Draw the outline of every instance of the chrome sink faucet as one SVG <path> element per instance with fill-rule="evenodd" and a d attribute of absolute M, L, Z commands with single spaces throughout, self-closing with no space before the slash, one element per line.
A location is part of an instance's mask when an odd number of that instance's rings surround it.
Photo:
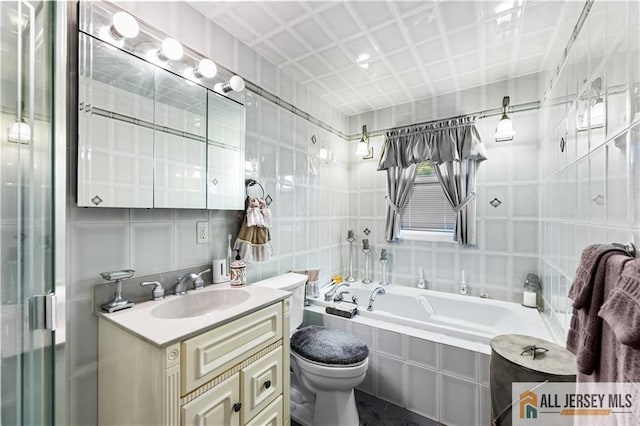
<path fill-rule="evenodd" d="M 326 302 L 330 302 L 333 298 L 337 291 L 341 288 L 345 287 L 349 287 L 351 286 L 347 283 L 342 283 L 334 286 L 334 288 L 327 292 L 324 296 Z"/>
<path fill-rule="evenodd" d="M 334 296 L 333 301 L 336 302 L 340 302 L 344 300 L 344 294 L 349 294 L 349 291 L 347 290 L 342 290 Z"/>
<path fill-rule="evenodd" d="M 175 295 L 184 295 L 189 286 L 189 284 L 193 284 L 193 289 L 197 290 L 204 288 L 204 280 L 202 279 L 202 275 L 211 271 L 212 270 L 208 269 L 197 274 L 195 273 L 191 273 L 181 276 L 177 278 L 177 282 L 174 288 Z"/>
<path fill-rule="evenodd" d="M 373 304 L 378 294 L 384 295 L 386 293 L 384 288 L 382 287 L 377 287 L 377 288 L 373 290 L 372 295 L 371 293 L 369 304 L 367 308 L 368 311 L 373 311 Z"/>

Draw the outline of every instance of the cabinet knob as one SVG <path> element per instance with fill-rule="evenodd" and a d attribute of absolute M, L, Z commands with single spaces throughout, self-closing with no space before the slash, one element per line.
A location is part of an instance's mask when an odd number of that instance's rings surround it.
<path fill-rule="evenodd" d="M 237 413 L 238 412 L 241 410 L 242 404 L 239 402 L 238 402 L 234 404 L 232 408 L 233 408 L 233 411 Z"/>
<path fill-rule="evenodd" d="M 263 386 L 264 386 L 265 389 L 269 389 L 271 386 L 271 382 L 272 381 L 268 380 L 266 381 L 265 381 Z"/>

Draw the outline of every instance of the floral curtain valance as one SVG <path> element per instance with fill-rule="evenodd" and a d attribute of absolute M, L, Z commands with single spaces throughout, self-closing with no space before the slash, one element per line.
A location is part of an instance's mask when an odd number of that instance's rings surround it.
<path fill-rule="evenodd" d="M 407 168 L 409 165 L 429 161 L 435 164 L 440 164 L 450 161 L 459 161 L 469 159 L 478 162 L 486 159 L 485 149 L 475 125 L 475 117 L 467 117 L 442 121 L 432 124 L 411 126 L 392 130 L 387 132 L 385 142 L 382 149 L 377 170 L 386 170 L 391 167 Z"/>

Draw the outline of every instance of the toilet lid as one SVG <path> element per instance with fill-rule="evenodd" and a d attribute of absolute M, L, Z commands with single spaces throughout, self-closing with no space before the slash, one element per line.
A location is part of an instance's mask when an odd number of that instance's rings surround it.
<path fill-rule="evenodd" d="M 365 342 L 353 335 L 342 330 L 328 329 L 324 327 L 312 325 L 302 328 L 293 334 L 290 341 L 291 349 L 299 355 L 309 360 L 325 364 L 342 365 L 346 365 L 359 363 L 363 361 L 367 358 L 369 351 Z"/>

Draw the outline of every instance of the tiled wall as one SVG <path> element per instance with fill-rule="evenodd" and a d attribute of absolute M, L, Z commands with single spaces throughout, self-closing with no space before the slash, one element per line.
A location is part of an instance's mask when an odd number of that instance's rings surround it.
<path fill-rule="evenodd" d="M 575 43 L 568 53 L 568 59 L 547 91 L 541 112 L 541 183 L 542 187 L 541 208 L 541 243 L 540 248 L 546 312 L 559 337 L 563 340 L 571 314 L 570 303 L 566 296 L 572 282 L 582 248 L 590 244 L 595 243 L 640 241 L 640 108 L 640 27 L 640 4 L 636 1 L 602 2 L 596 0 Z M 580 129 L 581 118 L 598 95 L 590 89 L 595 78 L 602 78 L 602 96 L 605 103 L 606 118 L 603 126 Z M 562 137 L 566 142 L 566 149 L 562 153 L 559 147 Z M 554 74 L 555 69 L 548 72 L 545 81 L 549 82 Z"/>
<path fill-rule="evenodd" d="M 240 224 L 239 212 L 165 209 L 94 209 L 74 207 L 74 199 L 69 199 L 67 215 L 67 268 L 69 275 L 67 294 L 67 335 L 69 423 L 75 425 L 96 424 L 97 388 L 97 322 L 92 313 L 91 286 L 101 281 L 98 274 L 105 271 L 126 268 L 135 269 L 137 276 L 199 266 L 226 255 L 227 233 L 236 234 Z M 347 143 L 338 137 L 318 128 L 248 91 L 246 101 L 247 122 L 246 159 L 247 176 L 259 180 L 273 199 L 273 225 L 271 229 L 275 257 L 270 262 L 248 265 L 248 280 L 257 280 L 285 272 L 292 268 L 322 267 L 322 281 L 341 268 L 340 248 L 343 243 L 341 239 L 347 228 L 348 178 Z M 336 128 L 346 131 L 347 119 L 253 51 L 225 32 L 184 3 L 134 3 L 121 3 L 135 15 L 246 78 L 257 83 Z M 209 222 L 209 244 L 196 245 L 196 224 L 199 220 Z M 69 150 L 69 194 L 75 194 L 75 150 Z M 330 160 L 325 162 L 316 157 L 321 147 L 329 150 Z M 313 134 L 318 139 L 315 145 L 310 141 Z M 177 22 L 189 22 L 188 26 L 179 26 Z"/>
<path fill-rule="evenodd" d="M 486 146 L 488 160 L 480 164 L 477 180 L 478 239 L 476 247 L 462 247 L 455 243 L 404 240 L 398 243 L 389 244 L 384 239 L 386 179 L 386 172 L 376 171 L 383 135 L 372 139 L 376 159 L 365 160 L 355 155 L 356 142 L 350 143 L 349 192 L 350 196 L 349 227 L 354 229 L 358 240 L 358 266 L 362 268 L 362 254 L 359 250 L 365 227 L 373 231 L 369 237 L 373 245 L 376 276 L 379 281 L 381 268 L 378 260 L 381 247 L 391 252 L 390 269 L 393 283 L 412 286 L 416 285 L 419 267 L 423 267 L 431 289 L 455 292 L 464 269 L 472 295 L 479 295 L 482 289 L 486 290 L 491 298 L 521 302 L 523 282 L 527 273 L 538 273 L 539 121 L 539 110 L 511 114 L 517 134 L 513 142 L 498 143 L 494 141 L 495 128 L 500 117 L 496 116 L 478 120 L 477 127 Z M 539 100 L 539 76 L 536 74 L 408 104 L 401 105 L 355 116 L 349 118 L 350 134 L 359 133 L 362 124 L 367 124 L 369 130 L 380 129 L 501 107 L 502 97 L 510 94 L 512 106 Z M 503 202 L 496 209 L 488 203 L 496 197 Z M 363 277 L 360 270 L 357 278 Z"/>

